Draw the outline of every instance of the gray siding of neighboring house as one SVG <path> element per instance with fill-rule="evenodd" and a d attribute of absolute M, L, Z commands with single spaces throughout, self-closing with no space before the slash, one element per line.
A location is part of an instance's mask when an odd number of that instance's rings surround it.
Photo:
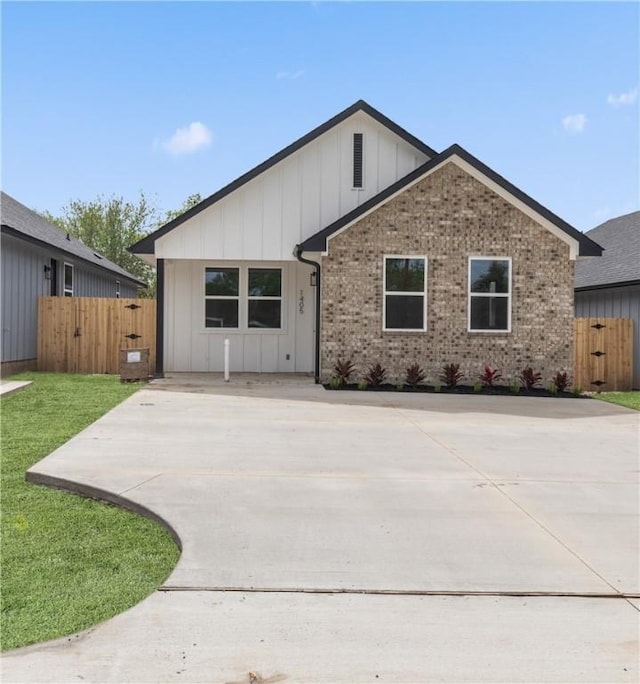
<path fill-rule="evenodd" d="M 633 319 L 633 340 L 634 356 L 633 360 L 634 374 L 633 385 L 634 389 L 640 389 L 640 284 L 628 286 L 581 291 L 575 292 L 575 317 L 596 317 L 627 318 Z"/>
<path fill-rule="evenodd" d="M 92 267 L 78 259 L 69 257 L 55 250 L 37 246 L 14 237 L 3 234 L 1 248 L 2 284 L 2 348 L 1 359 L 3 363 L 37 358 L 37 319 L 38 297 L 52 294 L 52 281 L 45 278 L 45 265 L 49 266 L 52 258 L 58 261 L 57 284 L 57 295 L 63 295 L 64 262 L 74 266 L 74 296 L 116 297 L 116 280 L 120 280 L 120 294 L 122 298 L 137 297 L 137 289 L 134 284 L 127 280 Z"/>

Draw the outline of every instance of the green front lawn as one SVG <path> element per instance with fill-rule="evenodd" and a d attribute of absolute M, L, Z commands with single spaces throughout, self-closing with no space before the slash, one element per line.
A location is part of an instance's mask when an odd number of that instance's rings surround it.
<path fill-rule="evenodd" d="M 594 394 L 592 397 L 605 401 L 640 411 L 640 391 L 629 391 L 627 392 L 607 392 Z"/>
<path fill-rule="evenodd" d="M 35 381 L 28 388 L 0 400 L 1 414 L 1 596 L 0 647 L 5 650 L 76 632 L 127 609 L 149 594 L 163 582 L 177 562 L 179 552 L 168 532 L 154 522 L 119 508 L 59 491 L 25 483 L 24 478 L 27 469 L 136 391 L 139 386 L 122 384 L 115 376 L 83 376 L 41 373 L 24 373 L 11 378 Z"/>

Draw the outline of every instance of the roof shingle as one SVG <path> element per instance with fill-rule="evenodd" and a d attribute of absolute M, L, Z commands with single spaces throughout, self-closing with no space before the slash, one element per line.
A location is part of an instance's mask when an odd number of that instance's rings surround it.
<path fill-rule="evenodd" d="M 589 288 L 633 282 L 640 282 L 640 210 L 615 218 L 611 219 L 585 233 L 591 239 L 601 245 L 604 249 L 602 257 L 598 259 L 590 259 L 577 262 L 575 272 L 575 288 Z"/>

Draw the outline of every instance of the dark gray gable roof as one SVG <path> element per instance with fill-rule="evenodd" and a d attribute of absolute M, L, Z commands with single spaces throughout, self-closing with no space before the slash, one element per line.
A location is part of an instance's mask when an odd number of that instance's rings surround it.
<path fill-rule="evenodd" d="M 57 227 L 37 213 L 17 201 L 2 191 L 0 206 L 0 220 L 2 232 L 41 245 L 49 246 L 57 250 L 133 282 L 144 287 L 145 283 L 106 258 L 99 255 L 80 241 L 72 237 L 68 239 L 64 233 Z"/>
<path fill-rule="evenodd" d="M 607 221 L 586 233 L 587 236 L 602 245 L 605 251 L 601 259 L 581 261 L 576 264 L 575 279 L 575 289 L 586 289 L 627 284 L 640 283 L 640 210 Z"/>
<path fill-rule="evenodd" d="M 363 100 L 359 100 L 352 105 L 283 149 L 268 159 L 179 216 L 135 244 L 128 249 L 132 252 L 139 254 L 153 254 L 155 241 L 181 224 L 231 193 L 257 176 L 303 147 L 357 112 L 362 111 L 429 157 L 436 156 L 437 152 L 379 112 Z"/>
<path fill-rule="evenodd" d="M 342 228 L 377 206 L 419 178 L 424 174 L 454 155 L 458 156 L 501 187 L 579 242 L 579 256 L 600 256 L 602 250 L 599 245 L 556 215 L 537 202 L 458 145 L 454 144 L 407 175 L 377 195 L 371 198 L 360 206 L 309 238 L 300 245 L 303 251 L 326 251 L 326 239 Z"/>

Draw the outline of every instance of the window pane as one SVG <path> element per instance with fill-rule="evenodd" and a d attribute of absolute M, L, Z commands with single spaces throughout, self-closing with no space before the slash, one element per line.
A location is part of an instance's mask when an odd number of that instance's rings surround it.
<path fill-rule="evenodd" d="M 509 262 L 506 260 L 482 260 L 471 260 L 471 292 L 480 293 L 486 293 L 490 292 L 505 293 L 509 293 Z"/>
<path fill-rule="evenodd" d="M 250 300 L 248 304 L 249 315 L 248 328 L 281 328 L 281 301 L 277 300 Z"/>
<path fill-rule="evenodd" d="M 281 269 L 258 269 L 250 268 L 248 273 L 249 287 L 248 295 L 252 297 L 266 296 L 281 297 Z"/>
<path fill-rule="evenodd" d="M 73 266 L 65 264 L 64 269 L 64 287 L 67 289 L 72 289 L 73 285 Z"/>
<path fill-rule="evenodd" d="M 508 297 L 471 297 L 471 330 L 508 330 Z"/>
<path fill-rule="evenodd" d="M 238 300 L 205 300 L 205 327 L 238 328 Z"/>
<path fill-rule="evenodd" d="M 389 258 L 385 260 L 386 278 L 386 291 L 420 292 L 424 292 L 424 283 L 425 259 L 403 259 Z"/>
<path fill-rule="evenodd" d="M 424 325 L 424 296 L 386 295 L 385 327 L 388 329 L 423 329 Z"/>
<path fill-rule="evenodd" d="M 239 269 L 235 268 L 206 268 L 205 281 L 205 295 L 231 296 L 238 296 L 239 292 Z"/>

